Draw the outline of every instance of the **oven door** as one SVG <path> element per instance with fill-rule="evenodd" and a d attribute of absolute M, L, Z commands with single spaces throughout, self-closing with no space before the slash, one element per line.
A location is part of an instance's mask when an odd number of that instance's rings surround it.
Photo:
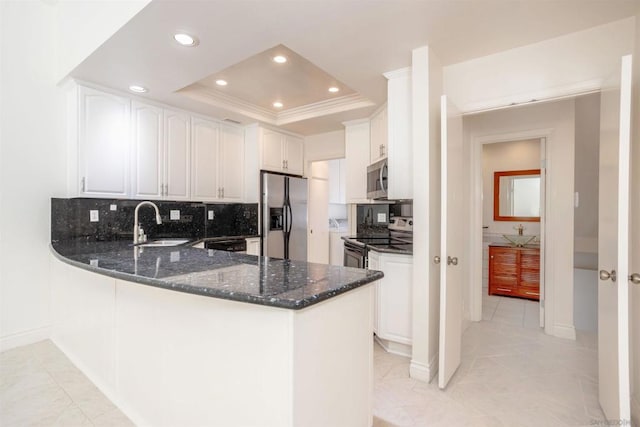
<path fill-rule="evenodd" d="M 350 248 L 345 245 L 344 250 L 344 261 L 343 263 L 345 267 L 365 268 L 365 260 L 366 258 L 364 253 L 364 249 L 354 249 Z"/>

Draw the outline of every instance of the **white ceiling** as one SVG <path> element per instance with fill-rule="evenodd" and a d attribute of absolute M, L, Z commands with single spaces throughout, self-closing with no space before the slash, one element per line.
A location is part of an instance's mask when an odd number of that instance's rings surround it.
<path fill-rule="evenodd" d="M 212 0 L 206 1 L 154 0 L 74 70 L 70 76 L 123 91 L 134 82 L 149 88 L 148 98 L 222 119 L 229 118 L 245 124 L 258 120 L 269 122 L 270 117 L 254 114 L 218 99 L 213 103 L 210 97 L 187 96 L 181 90 L 211 76 L 220 76 L 247 59 L 282 44 L 300 56 L 305 63 L 315 65 L 338 83 L 352 90 L 353 101 L 349 108 L 326 109 L 330 114 L 319 117 L 301 114 L 279 121 L 276 114 L 271 122 L 298 133 L 311 134 L 340 129 L 342 120 L 365 117 L 386 100 L 386 81 L 382 73 L 411 65 L 411 49 L 428 44 L 446 65 L 525 45 L 634 15 L 638 0 L 288 0 Z M 183 48 L 173 41 L 172 34 L 179 30 L 195 34 L 201 42 L 196 48 Z M 253 99 L 245 99 L 247 103 L 258 106 L 270 95 L 265 92 Z M 246 86 L 232 97 L 242 99 L 247 98 Z M 255 75 L 256 84 L 260 86 L 261 75 Z M 307 101 L 301 100 L 291 103 L 303 105 Z"/>

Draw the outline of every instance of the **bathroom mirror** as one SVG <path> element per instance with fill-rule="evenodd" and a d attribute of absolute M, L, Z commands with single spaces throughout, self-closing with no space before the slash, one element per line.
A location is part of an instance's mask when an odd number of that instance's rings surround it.
<path fill-rule="evenodd" d="M 540 222 L 540 169 L 532 170 L 508 171 L 494 173 L 494 221 L 519 221 Z"/>

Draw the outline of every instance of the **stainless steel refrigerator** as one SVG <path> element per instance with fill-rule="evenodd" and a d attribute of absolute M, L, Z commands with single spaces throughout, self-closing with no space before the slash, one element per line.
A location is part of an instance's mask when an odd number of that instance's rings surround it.
<path fill-rule="evenodd" d="M 307 198 L 308 188 L 306 179 L 262 172 L 261 179 L 262 194 L 261 203 L 261 220 L 262 252 L 263 256 L 286 259 L 307 261 Z"/>

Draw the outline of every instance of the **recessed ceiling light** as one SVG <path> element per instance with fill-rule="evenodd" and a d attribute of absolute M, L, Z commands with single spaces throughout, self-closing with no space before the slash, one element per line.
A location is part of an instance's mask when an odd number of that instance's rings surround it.
<path fill-rule="evenodd" d="M 278 56 L 273 57 L 273 61 L 280 64 L 288 62 L 286 57 L 281 55 L 276 55 Z"/>
<path fill-rule="evenodd" d="M 337 87 L 330 87 L 328 90 L 329 92 L 334 93 L 339 92 L 340 89 Z"/>
<path fill-rule="evenodd" d="M 173 37 L 177 42 L 183 46 L 189 47 L 193 47 L 197 45 L 199 40 L 195 37 L 185 33 L 176 33 Z"/>
<path fill-rule="evenodd" d="M 278 101 L 277 101 L 273 103 L 273 106 L 276 108 L 281 108 L 283 107 L 283 103 Z"/>
<path fill-rule="evenodd" d="M 225 86 L 229 83 L 227 81 L 222 79 L 217 79 L 215 83 L 219 86 Z"/>
<path fill-rule="evenodd" d="M 148 89 L 142 86 L 136 85 L 130 85 L 129 88 L 130 91 L 138 93 L 144 93 L 148 92 Z"/>

